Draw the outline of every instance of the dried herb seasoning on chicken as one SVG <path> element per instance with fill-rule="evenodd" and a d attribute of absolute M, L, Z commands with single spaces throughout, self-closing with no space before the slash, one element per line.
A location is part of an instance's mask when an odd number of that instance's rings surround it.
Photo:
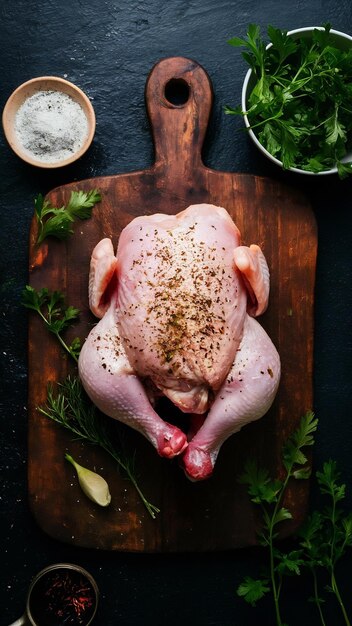
<path fill-rule="evenodd" d="M 261 249 L 256 245 L 242 246 L 238 229 L 225 209 L 207 204 L 191 206 L 175 216 L 160 214 L 135 218 L 121 233 L 115 257 L 111 239 L 102 239 L 92 253 L 89 286 L 90 309 L 101 320 L 90 333 L 82 348 L 79 359 L 79 372 L 82 383 L 91 399 L 103 412 L 141 432 L 154 446 L 161 456 L 171 458 L 180 455 L 185 475 L 195 481 L 211 476 L 222 443 L 245 424 L 261 417 L 268 411 L 277 391 L 280 375 L 280 358 L 270 338 L 254 318 L 266 310 L 269 293 L 269 270 Z M 163 395 L 170 399 L 182 412 L 190 414 L 190 431 L 186 434 L 177 427 L 161 419 L 154 408 L 154 400 Z"/>

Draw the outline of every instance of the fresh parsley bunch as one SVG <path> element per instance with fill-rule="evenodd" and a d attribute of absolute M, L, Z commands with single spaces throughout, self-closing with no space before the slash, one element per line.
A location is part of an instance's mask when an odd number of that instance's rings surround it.
<path fill-rule="evenodd" d="M 238 480 L 245 485 L 252 502 L 261 509 L 261 526 L 258 534 L 259 542 L 268 552 L 268 569 L 260 578 L 245 577 L 237 589 L 237 594 L 253 606 L 266 595 L 271 593 L 274 601 L 275 619 L 276 626 L 284 626 L 281 615 L 280 599 L 284 576 L 301 575 L 302 569 L 307 569 L 313 577 L 313 594 L 311 600 L 316 604 L 322 626 L 327 626 L 323 613 L 322 605 L 324 601 L 320 583 L 321 574 L 328 574 L 329 582 L 327 589 L 336 599 L 346 626 L 351 626 L 347 611 L 341 595 L 336 577 L 336 566 L 348 548 L 352 547 L 352 513 L 346 513 L 340 503 L 345 499 L 346 486 L 340 480 L 335 461 L 330 460 L 323 465 L 322 471 L 317 471 L 316 475 L 320 493 L 328 503 L 320 510 L 314 510 L 307 518 L 299 532 L 298 541 L 293 542 L 289 551 L 283 551 L 277 541 L 282 523 L 292 518 L 292 514 L 283 504 L 289 481 L 307 479 L 310 475 L 310 469 L 307 458 L 305 448 L 314 444 L 314 435 L 318 421 L 310 411 L 301 420 L 298 428 L 289 438 L 283 447 L 282 460 L 285 476 L 280 480 L 272 478 L 267 470 L 258 466 L 256 460 L 248 459 L 244 473 Z"/>
<path fill-rule="evenodd" d="M 329 23 L 321 29 L 314 29 L 311 36 L 294 38 L 281 30 L 269 25 L 267 30 L 270 46 L 261 38 L 259 26 L 250 23 L 246 39 L 235 37 L 229 40 L 229 45 L 244 47 L 243 57 L 249 65 L 255 78 L 255 84 L 248 98 L 248 111 L 243 111 L 239 106 L 235 108 L 225 107 L 225 113 L 247 115 L 251 128 L 267 151 L 281 161 L 285 169 L 294 167 L 313 172 L 323 172 L 336 166 L 341 179 L 352 172 L 352 162 L 341 162 L 352 147 L 352 47 L 346 51 L 338 48 L 330 32 Z"/>
<path fill-rule="evenodd" d="M 324 463 L 322 471 L 317 471 L 316 475 L 320 492 L 327 504 L 321 511 L 314 510 L 299 532 L 301 553 L 304 564 L 312 574 L 314 594 L 313 599 L 318 609 L 322 625 L 326 626 L 323 614 L 322 605 L 324 601 L 319 592 L 319 574 L 323 571 L 327 572 L 329 579 L 329 584 L 325 589 L 334 595 L 336 599 L 346 626 L 351 625 L 341 594 L 336 577 L 336 566 L 339 560 L 344 556 L 346 549 L 352 547 L 352 513 L 346 513 L 341 505 L 346 495 L 346 485 L 340 482 L 340 474 L 337 469 L 336 461 L 330 460 Z"/>

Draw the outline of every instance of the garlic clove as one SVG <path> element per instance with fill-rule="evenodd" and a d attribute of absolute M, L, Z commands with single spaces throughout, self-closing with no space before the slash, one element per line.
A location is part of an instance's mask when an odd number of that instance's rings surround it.
<path fill-rule="evenodd" d="M 82 466 L 75 461 L 67 452 L 64 457 L 73 465 L 77 473 L 79 483 L 82 490 L 89 499 L 103 507 L 105 507 L 109 505 L 111 501 L 111 497 L 108 484 L 102 476 Z"/>

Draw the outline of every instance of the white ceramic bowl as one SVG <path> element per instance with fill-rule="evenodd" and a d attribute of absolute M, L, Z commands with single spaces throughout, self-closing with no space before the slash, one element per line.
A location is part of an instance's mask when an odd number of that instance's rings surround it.
<path fill-rule="evenodd" d="M 95 115 L 93 107 L 90 101 L 83 91 L 72 83 L 62 78 L 53 76 L 44 76 L 32 79 L 22 84 L 11 94 L 6 103 L 3 111 L 2 122 L 5 136 L 12 150 L 23 160 L 32 165 L 43 168 L 58 168 L 69 164 L 75 161 L 83 155 L 89 147 L 93 139 L 95 131 Z M 31 152 L 25 149 L 16 131 L 16 116 L 20 107 L 30 98 L 39 92 L 57 92 L 62 93 L 69 97 L 71 101 L 79 105 L 84 114 L 87 123 L 86 132 L 79 148 L 64 158 L 57 160 L 46 161 L 41 158 L 39 159 Z"/>
<path fill-rule="evenodd" d="M 241 106 L 243 111 L 247 111 L 247 100 L 255 84 L 255 78 L 251 69 L 246 74 L 242 89 Z M 281 167 L 283 167 L 282 162 L 266 150 L 260 142 L 256 135 L 250 127 L 248 116 L 244 115 L 244 122 L 248 130 L 248 133 L 254 143 L 267 158 Z M 330 32 L 334 44 L 337 48 L 348 49 L 352 47 L 352 37 L 339 31 L 331 29 Z M 286 34 L 295 38 L 303 36 L 309 38 L 315 29 L 323 30 L 323 27 L 311 27 L 306 27 L 288 31 Z M 290 171 L 307 175 L 311 175 L 318 176 L 338 173 L 336 167 L 319 172 L 314 172 L 292 167 L 288 169 Z M 352 161 L 352 151 L 342 160 L 345 161 Z M 271 47 L 272 43 L 269 43 L 267 48 Z"/>

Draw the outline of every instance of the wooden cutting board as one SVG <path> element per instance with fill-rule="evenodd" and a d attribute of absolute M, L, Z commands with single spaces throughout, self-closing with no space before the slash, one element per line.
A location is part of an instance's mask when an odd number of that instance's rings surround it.
<path fill-rule="evenodd" d="M 212 103 L 212 85 L 204 69 L 195 62 L 184 58 L 168 58 L 155 65 L 146 82 L 146 102 L 155 148 L 155 163 L 151 168 L 126 174 L 89 179 L 53 189 L 46 198 L 56 207 L 67 201 L 72 190 L 99 188 L 103 199 L 94 209 L 92 219 L 76 224 L 74 234 L 66 243 L 47 239 L 39 248 L 35 246 L 36 224 L 33 219 L 30 237 L 30 284 L 37 289 L 44 287 L 65 292 L 68 303 L 81 309 L 80 323 L 67 336 L 85 338 L 95 321 L 88 308 L 88 272 L 92 249 L 102 237 L 111 237 L 115 247 L 121 231 L 135 216 L 160 212 L 174 214 L 195 203 L 205 202 L 226 207 L 241 231 L 244 244 L 257 243 L 263 248 L 271 273 L 270 307 L 260 320 L 277 347 L 282 361 L 282 378 L 277 398 L 268 414 L 228 440 L 220 452 L 213 477 L 201 483 L 188 482 L 176 460 L 163 460 L 140 434 L 116 423 L 116 437 L 122 431 L 129 449 L 136 452 L 136 469 L 141 487 L 147 498 L 161 509 L 156 519 L 150 517 L 133 486 L 119 473 L 115 462 L 101 449 L 73 440 L 69 433 L 38 412 L 36 407 L 45 404 L 47 381 L 62 381 L 73 368 L 54 337 L 46 332 L 38 316 L 31 314 L 29 324 L 29 496 L 32 511 L 41 528 L 56 539 L 76 545 L 111 550 L 144 552 L 203 551 L 230 549 L 255 544 L 256 513 L 249 501 L 245 489 L 237 480 L 247 458 L 254 456 L 277 477 L 282 470 L 280 453 L 284 440 L 297 426 L 301 416 L 312 407 L 313 307 L 317 238 L 315 221 L 308 201 L 296 190 L 277 181 L 254 176 L 211 170 L 202 164 L 201 151 Z M 112 496 L 110 508 L 102 509 L 87 499 L 80 490 L 75 473 L 63 456 L 66 449 L 82 464 L 98 471 L 108 479 Z M 295 516 L 284 532 L 291 533 L 302 520 L 307 508 L 308 481 L 297 481 L 290 486 L 286 504 Z M 160 406 L 160 414 L 169 416 L 170 407 Z"/>

